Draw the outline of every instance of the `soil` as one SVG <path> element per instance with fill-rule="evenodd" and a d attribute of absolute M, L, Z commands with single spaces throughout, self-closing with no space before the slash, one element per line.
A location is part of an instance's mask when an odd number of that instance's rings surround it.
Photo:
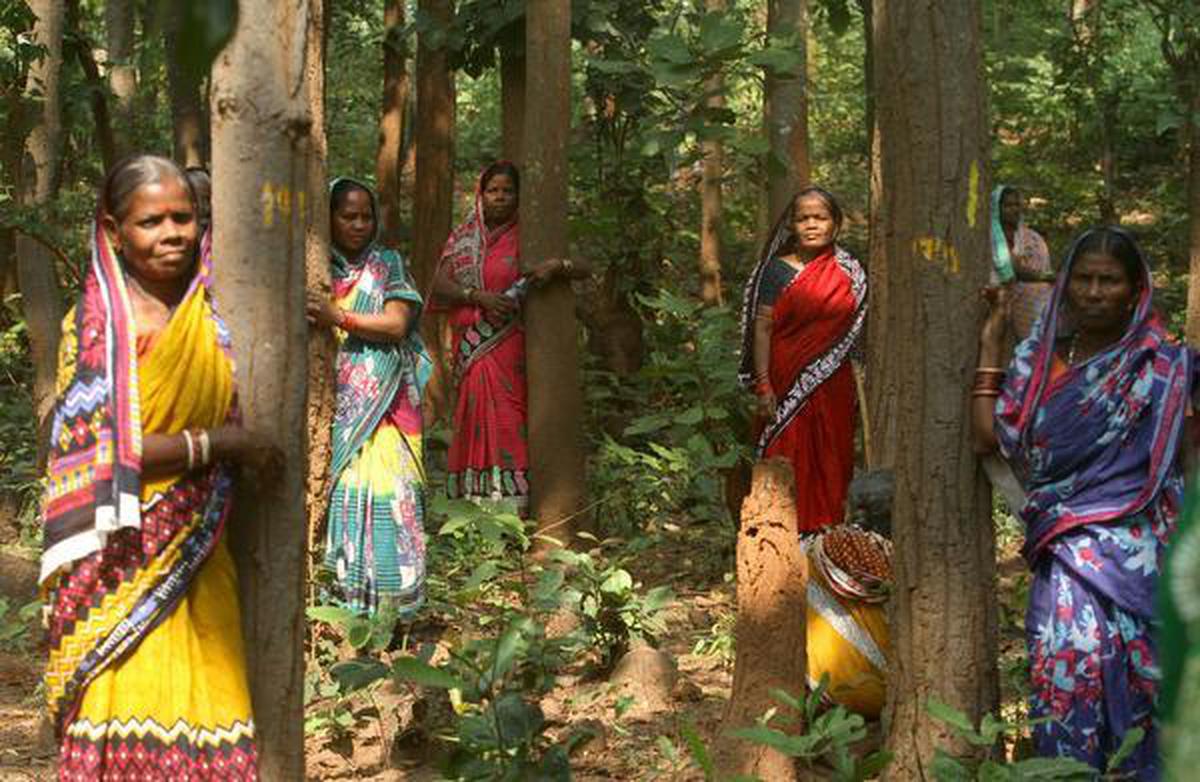
<path fill-rule="evenodd" d="M 594 676 L 584 659 L 567 668 L 541 705 L 556 740 L 577 732 L 593 735 L 578 744 L 570 760 L 574 779 L 583 782 L 610 780 L 675 780 L 697 782 L 704 777 L 691 761 L 684 732 L 689 724 L 710 749 L 723 716 L 732 681 L 732 658 L 715 653 L 696 653 L 698 641 L 711 641 L 715 624 L 729 627 L 734 605 L 733 587 L 722 577 L 733 565 L 726 534 L 710 527 L 667 527 L 654 545 L 639 558 L 634 575 L 646 587 L 671 584 L 678 602 L 668 610 L 667 635 L 659 646 L 674 662 L 679 674 L 669 693 L 655 708 L 630 708 L 621 701 L 622 686 Z M 410 691 L 392 692 L 385 687 L 378 691 L 374 702 L 356 705 L 357 724 L 351 739 L 333 742 L 321 735 L 310 735 L 306 746 L 308 779 L 431 782 L 439 777 L 429 741 L 418 731 L 401 732 L 400 727 L 414 722 L 413 711 L 425 714 L 424 721 L 438 721 L 427 715 L 450 707 L 430 699 L 418 704 Z M 55 748 L 38 689 L 44 658 L 43 648 L 22 655 L 0 651 L 0 780 L 53 780 Z M 1016 550 L 1020 540 L 1001 536 L 998 564 L 1001 600 L 1001 668 L 1005 718 L 1019 717 L 1024 708 L 1020 697 L 1024 651 L 1021 620 L 1027 572 Z M 382 734 L 402 737 L 384 754 Z M 869 740 L 879 740 L 875 727 Z"/>

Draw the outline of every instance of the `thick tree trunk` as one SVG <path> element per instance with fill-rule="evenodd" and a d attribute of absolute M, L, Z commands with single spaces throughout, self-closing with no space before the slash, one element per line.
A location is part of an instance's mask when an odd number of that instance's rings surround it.
<path fill-rule="evenodd" d="M 501 102 L 502 114 L 502 147 L 504 157 L 520 166 L 523 165 L 523 144 L 526 89 L 526 59 L 522 42 L 502 46 L 500 50 Z"/>
<path fill-rule="evenodd" d="M 723 301 L 722 288 L 720 227 L 722 220 L 722 182 L 724 171 L 724 146 L 719 140 L 711 139 L 702 142 L 701 222 L 699 268 L 700 298 L 704 303 L 720 305 Z M 717 73 L 705 83 L 706 103 L 711 108 L 719 109 L 725 106 L 723 74 Z M 727 10 L 727 0 L 705 0 L 705 9 L 708 13 L 721 14 Z"/>
<path fill-rule="evenodd" d="M 311 225 L 326 205 L 319 150 L 314 150 L 310 95 L 314 50 L 306 38 L 313 34 L 313 17 L 319 14 L 318 0 L 286 4 L 262 0 L 242 0 L 236 34 L 214 65 L 212 79 L 214 223 L 217 293 L 233 335 L 240 403 L 246 425 L 282 447 L 287 468 L 271 485 L 241 486 L 230 527 L 238 565 L 251 690 L 258 733 L 261 775 L 270 781 L 304 778 L 303 661 L 306 516 L 308 330 L 305 321 L 305 274 Z"/>
<path fill-rule="evenodd" d="M 413 274 L 420 291 L 429 291 L 441 252 L 452 227 L 454 180 L 452 176 L 454 157 L 455 89 L 453 72 L 449 65 L 447 48 L 430 46 L 430 36 L 419 35 L 416 62 L 417 90 L 415 172 L 413 199 Z M 426 391 L 426 404 L 430 418 L 441 418 L 449 408 L 452 396 L 450 358 L 442 318 L 423 318 L 422 333 L 434 357 L 434 372 Z M 453 22 L 453 0 L 419 0 L 417 9 L 443 30 Z"/>
<path fill-rule="evenodd" d="M 107 76 L 109 87 L 114 97 L 112 109 L 117 155 L 122 158 L 137 147 L 133 132 L 134 104 L 137 92 L 137 70 L 134 60 L 135 30 L 135 10 L 133 0 L 106 0 L 104 6 L 107 58 Z"/>
<path fill-rule="evenodd" d="M 797 531 L 794 476 L 789 461 L 777 458 L 754 465 L 750 493 L 742 505 L 737 544 L 737 647 L 732 693 L 718 734 L 717 759 L 723 777 L 744 775 L 774 782 L 796 780 L 794 759 L 772 748 L 727 736 L 730 731 L 750 727 L 771 707 L 782 709 L 792 731 L 803 733 L 802 715 L 784 708 L 771 693 L 778 689 L 803 698 L 807 683 L 806 624 L 807 559 L 802 552 Z"/>
<path fill-rule="evenodd" d="M 577 354 L 577 331 L 574 293 L 568 282 L 556 281 L 530 293 L 525 310 L 528 393 L 531 501 L 539 532 L 570 546 L 576 542 L 575 533 L 587 527 L 581 513 L 584 502 L 583 404 Z M 546 259 L 568 257 L 567 212 L 568 187 L 567 148 L 570 120 L 570 29 L 571 13 L 570 0 L 528 0 L 526 7 L 526 47 L 528 71 L 540 76 L 527 82 L 526 105 L 539 107 L 537 112 L 526 113 L 522 214 L 537 216 L 522 223 L 521 263 L 526 269 Z"/>
<path fill-rule="evenodd" d="M 393 247 L 399 246 L 403 237 L 401 207 L 401 181 L 404 161 L 403 148 L 406 116 L 410 89 L 410 81 L 406 66 L 408 52 L 402 32 L 405 22 L 404 0 L 386 0 L 384 11 L 384 85 L 376 168 L 376 176 L 380 206 L 380 230 L 384 243 Z"/>
<path fill-rule="evenodd" d="M 200 89 L 200 83 L 179 60 L 182 14 L 183 8 L 178 2 L 169 2 L 164 5 L 163 32 L 165 47 L 167 81 L 173 128 L 173 147 L 175 159 L 185 166 L 203 166 L 208 156 L 208 129 Z"/>
<path fill-rule="evenodd" d="M 773 221 L 780 214 L 790 198 L 810 177 L 810 164 L 808 146 L 807 93 L 807 0 L 768 0 L 767 32 L 772 42 L 789 43 L 799 55 L 800 65 L 791 73 L 767 72 L 764 96 L 764 120 L 769 144 L 768 179 L 768 221 Z"/>
<path fill-rule="evenodd" d="M 44 56 L 29 69 L 26 96 L 40 95 L 35 123 L 26 138 L 19 190 L 20 204 L 29 207 L 49 207 L 57 194 L 62 143 L 61 92 L 62 49 L 65 8 L 63 0 L 30 0 L 30 7 L 38 18 L 34 30 L 34 40 L 46 50 Z M 49 412 L 54 398 L 58 343 L 65 309 L 57 281 L 54 253 L 31 236 L 19 232 L 16 239 L 17 274 L 34 369 L 33 402 L 38 421 L 43 421 Z"/>
<path fill-rule="evenodd" d="M 310 0 L 314 11 L 309 23 L 307 68 L 309 83 L 309 106 L 312 118 L 310 139 L 312 160 L 309 170 L 308 192 L 314 194 L 305 226 L 305 240 L 307 289 L 331 295 L 329 236 L 329 212 L 326 195 L 326 179 L 327 143 L 324 106 L 325 80 L 325 46 L 327 38 L 327 0 Z M 334 368 L 337 347 L 331 331 L 318 328 L 309 332 L 308 397 L 307 411 L 308 457 L 307 493 L 305 505 L 309 523 L 309 555 L 314 560 L 319 555 L 328 502 L 329 469 L 332 459 L 332 426 L 336 403 Z"/>
<path fill-rule="evenodd" d="M 1187 342 L 1192 345 L 1200 345 L 1200 125 L 1195 118 L 1200 116 L 1200 85 L 1197 85 L 1187 102 L 1189 121 L 1185 123 L 1187 142 L 1188 170 L 1189 253 L 1190 263 L 1186 331 Z"/>
<path fill-rule="evenodd" d="M 986 137 L 978 2 L 928 4 L 923 0 L 874 0 L 875 83 L 890 86 L 877 94 L 876 154 L 873 161 L 870 285 L 871 314 L 868 347 L 872 436 L 882 467 L 895 470 L 894 538 L 896 583 L 891 604 L 893 641 L 887 718 L 889 747 L 896 755 L 886 775 L 892 780 L 931 780 L 930 764 L 936 746 L 958 747 L 947 728 L 929 717 L 925 706 L 932 695 L 976 719 L 998 703 L 993 539 L 988 491 L 969 445 L 968 389 L 972 379 L 977 346 L 978 291 L 986 280 L 987 234 Z"/>
<path fill-rule="evenodd" d="M 454 77 L 448 61 L 448 52 L 445 46 L 432 47 L 428 36 L 419 36 L 417 53 L 416 176 L 414 199 L 414 235 L 413 272 L 420 290 L 427 291 L 445 242 L 452 226 L 455 101 Z M 453 22 L 453 0 L 419 0 L 418 8 L 431 22 L 444 30 Z"/>

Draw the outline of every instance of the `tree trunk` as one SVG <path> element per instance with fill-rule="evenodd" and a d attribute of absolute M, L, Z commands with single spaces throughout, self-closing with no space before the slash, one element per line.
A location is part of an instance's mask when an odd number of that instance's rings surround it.
<path fill-rule="evenodd" d="M 873 0 L 858 0 L 858 5 L 863 17 L 864 33 L 864 57 L 865 123 L 867 134 L 865 150 L 865 156 L 869 160 L 874 147 L 875 121 L 874 52 L 873 31 Z"/>
<path fill-rule="evenodd" d="M 110 171 L 117 161 L 116 148 L 107 99 L 107 88 L 94 56 L 91 43 L 81 26 L 80 19 L 79 0 L 67 0 L 67 25 L 73 34 L 70 40 L 89 89 L 91 109 L 94 125 L 94 136 L 101 155 L 104 171 Z"/>
<path fill-rule="evenodd" d="M 30 7 L 38 18 L 34 28 L 34 40 L 46 50 L 44 56 L 30 67 L 25 93 L 27 98 L 39 94 L 36 119 L 26 139 L 19 189 L 20 204 L 27 207 L 50 207 L 58 191 L 62 141 L 61 94 L 62 49 L 65 6 L 62 0 L 30 0 Z M 56 276 L 55 256 L 45 245 L 23 232 L 18 232 L 16 240 L 17 274 L 34 369 L 33 403 L 38 422 L 46 419 L 54 400 L 58 342 L 61 334 L 61 323 L 65 310 Z"/>
<path fill-rule="evenodd" d="M 309 168 L 308 192 L 313 194 L 305 235 L 307 289 L 332 295 L 329 243 L 329 212 L 326 193 L 327 142 L 324 107 L 325 79 L 325 52 L 328 19 L 327 0 L 312 0 L 314 11 L 309 24 L 307 69 L 309 82 L 309 104 L 312 120 L 310 140 L 313 163 Z M 337 347 L 332 332 L 325 328 L 309 331 L 307 429 L 309 437 L 307 451 L 308 465 L 306 507 L 309 530 L 308 550 L 312 560 L 319 556 L 329 496 L 329 469 L 332 459 L 332 424 L 337 402 L 334 371 Z"/>
<path fill-rule="evenodd" d="M 587 527 L 580 513 L 584 503 L 583 404 L 577 354 L 577 331 L 574 293 L 568 282 L 556 281 L 530 293 L 525 310 L 531 505 L 540 532 L 570 546 L 576 542 L 575 533 Z M 528 0 L 526 7 L 526 37 L 527 69 L 540 78 L 527 81 L 526 105 L 539 107 L 537 112 L 526 113 L 522 213 L 537 216 L 522 223 L 521 258 L 525 270 L 546 259 L 568 257 L 567 218 L 568 187 L 567 148 L 571 113 L 570 0 Z"/>
<path fill-rule="evenodd" d="M 1185 103 L 1187 114 L 1185 127 L 1188 149 L 1188 191 L 1190 275 L 1189 279 L 1186 330 L 1187 343 L 1200 346 L 1200 125 L 1195 118 L 1200 117 L 1200 85 L 1196 85 Z"/>
<path fill-rule="evenodd" d="M 871 433 L 882 467 L 895 470 L 894 538 L 896 582 L 891 605 L 893 642 L 887 718 L 889 748 L 896 754 L 886 776 L 899 781 L 929 779 L 934 749 L 940 745 L 970 752 L 925 711 L 932 695 L 976 719 L 996 706 L 998 694 L 994 560 L 989 494 L 970 446 L 968 395 L 976 358 L 979 289 L 986 283 L 987 231 L 986 138 L 979 2 L 929 4 L 923 0 L 874 0 L 875 83 L 890 85 L 876 94 L 877 137 L 872 173 L 869 364 Z"/>
<path fill-rule="evenodd" d="M 134 124 L 134 103 L 137 91 L 137 70 L 134 61 L 135 29 L 134 0 L 105 0 L 104 14 L 107 43 L 107 76 L 109 87 L 115 99 L 112 112 L 116 134 L 116 147 L 118 159 L 127 155 L 137 147 L 133 132 Z"/>
<path fill-rule="evenodd" d="M 208 156 L 208 130 L 200 89 L 200 82 L 179 60 L 182 15 L 183 9 L 179 2 L 167 2 L 164 7 L 163 29 L 168 89 L 172 120 L 174 158 L 184 166 L 203 166 Z"/>
<path fill-rule="evenodd" d="M 428 289 L 443 247 L 452 226 L 455 103 L 455 90 L 453 72 L 449 65 L 447 48 L 442 44 L 434 48 L 429 40 L 436 35 L 420 35 L 418 39 L 417 62 L 417 99 L 416 126 L 417 146 L 414 203 L 414 235 L 413 270 L 419 289 L 423 291 Z M 438 28 L 447 29 L 453 20 L 453 0 L 419 0 L 418 9 Z"/>
<path fill-rule="evenodd" d="M 403 152 L 406 114 L 410 89 L 410 79 L 406 68 L 407 48 L 402 32 L 405 22 L 404 0 L 386 0 L 384 12 L 384 84 L 376 174 L 380 206 L 380 233 L 385 245 L 398 247 L 402 241 L 401 182 L 404 161 Z"/>
<path fill-rule="evenodd" d="M 768 0 L 767 33 L 773 43 L 789 45 L 799 54 L 800 64 L 794 72 L 784 73 L 768 70 L 765 81 L 764 102 L 764 118 L 769 145 L 768 176 L 768 223 L 776 219 L 796 191 L 811 178 L 808 145 L 807 92 L 807 0 Z"/>
<path fill-rule="evenodd" d="M 282 448 L 287 469 L 271 484 L 241 485 L 230 526 L 233 550 L 238 561 L 249 676 L 258 733 L 261 775 L 270 781 L 304 778 L 303 691 L 304 586 L 305 582 L 308 336 L 305 320 L 305 274 L 311 225 L 326 205 L 319 149 L 314 149 L 310 93 L 316 68 L 314 50 L 307 39 L 320 12 L 316 0 L 287 4 L 258 0 L 242 0 L 236 34 L 215 63 L 212 78 L 214 224 L 217 293 L 233 336 L 240 406 L 246 426 Z"/>
<path fill-rule="evenodd" d="M 413 274 L 419 289 L 424 292 L 431 290 L 431 281 L 452 226 L 454 181 L 452 176 L 454 156 L 455 90 L 453 72 L 448 63 L 448 52 L 444 45 L 432 46 L 436 36 L 421 33 L 418 37 L 416 64 L 417 91 L 415 173 L 413 200 Z M 442 318 L 423 318 L 422 333 L 434 359 L 434 371 L 426 390 L 426 405 L 431 418 L 441 418 L 449 408 L 452 395 L 450 358 Z M 418 10 L 441 29 L 446 29 L 453 21 L 453 0 L 418 0 Z"/>
<path fill-rule="evenodd" d="M 526 87 L 526 59 L 524 53 L 524 41 L 508 45 L 502 45 L 500 49 L 501 104 L 502 110 L 502 147 L 504 157 L 520 166 L 523 165 L 523 143 Z"/>
<path fill-rule="evenodd" d="M 705 304 L 718 305 L 723 304 L 721 261 L 722 184 L 724 168 L 724 149 L 720 140 L 710 139 L 701 143 L 703 158 L 701 192 L 701 220 L 699 270 L 700 298 Z M 724 80 L 722 73 L 716 73 L 705 83 L 706 103 L 710 108 L 719 109 L 725 107 Z M 705 0 L 705 11 L 714 14 L 724 14 L 727 9 L 727 0 Z"/>
<path fill-rule="evenodd" d="M 784 708 L 771 693 L 777 688 L 799 698 L 804 696 L 807 681 L 806 624 L 807 559 L 802 552 L 797 531 L 794 475 L 789 461 L 777 458 L 754 465 L 750 494 L 742 504 L 737 544 L 737 600 L 736 657 L 731 696 L 719 732 L 716 757 L 723 776 L 747 775 L 774 782 L 796 779 L 794 759 L 770 747 L 728 737 L 730 731 L 753 726 L 770 707 Z M 802 734 L 801 714 L 786 709 L 789 730 Z"/>

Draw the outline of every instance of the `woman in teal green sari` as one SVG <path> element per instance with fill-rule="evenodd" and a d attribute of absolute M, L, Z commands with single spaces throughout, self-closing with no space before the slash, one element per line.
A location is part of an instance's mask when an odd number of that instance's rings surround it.
<path fill-rule="evenodd" d="M 337 406 L 333 428 L 332 482 L 324 563 L 336 572 L 338 602 L 360 613 L 394 612 L 399 618 L 409 619 L 422 603 L 425 574 L 425 551 L 423 530 L 425 479 L 422 463 L 421 393 L 432 366 L 416 329 L 422 303 L 399 254 L 378 244 L 375 195 L 363 184 L 341 177 L 330 186 L 333 300 L 310 293 L 308 315 L 311 323 L 333 329 L 339 343 L 336 372 Z"/>

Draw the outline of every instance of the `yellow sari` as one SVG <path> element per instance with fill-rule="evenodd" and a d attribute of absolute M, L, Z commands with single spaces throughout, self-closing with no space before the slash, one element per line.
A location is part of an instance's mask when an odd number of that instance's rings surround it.
<path fill-rule="evenodd" d="M 226 466 L 219 465 L 145 482 L 140 489 L 140 519 L 102 532 L 100 548 L 55 569 L 43 582 L 50 608 L 50 653 L 46 676 L 47 696 L 61 742 L 60 777 L 64 779 L 255 779 L 256 755 L 234 567 L 222 534 L 232 487 Z M 161 333 L 136 335 L 136 392 L 127 395 L 144 433 L 175 434 L 187 429 L 216 427 L 228 421 L 234 406 L 233 372 L 226 335 L 207 293 L 208 264 L 204 262 L 186 296 Z M 72 422 L 88 404 L 81 391 L 98 362 L 83 343 L 94 336 L 95 314 L 104 308 L 109 319 L 125 318 L 134 335 L 123 285 L 101 248 L 94 250 L 93 275 L 101 284 L 86 287 L 80 303 L 65 319 L 59 373 L 60 393 L 56 411 L 47 523 L 64 500 L 63 488 L 75 485 L 62 476 L 71 469 L 73 453 L 63 444 L 79 430 Z M 87 456 L 104 455 L 104 436 Z M 119 327 L 105 330 L 110 340 L 120 341 Z M 108 404 L 121 404 L 120 396 L 113 394 Z"/>

